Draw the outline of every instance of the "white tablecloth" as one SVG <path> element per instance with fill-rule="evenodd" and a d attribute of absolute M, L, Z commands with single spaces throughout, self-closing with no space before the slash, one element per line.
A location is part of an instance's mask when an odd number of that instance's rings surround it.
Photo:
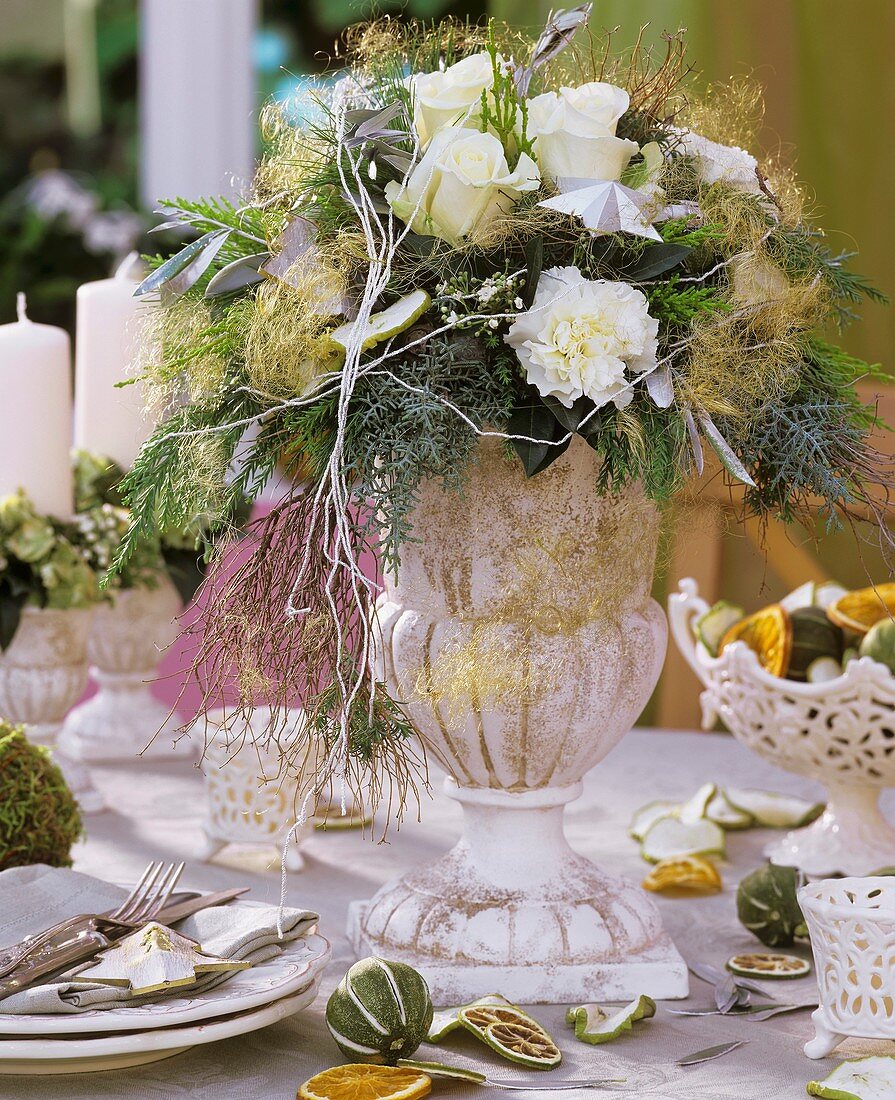
<path fill-rule="evenodd" d="M 433 800 L 423 802 L 421 822 L 410 821 L 378 846 L 355 832 L 317 832 L 306 845 L 307 869 L 289 876 L 288 902 L 321 912 L 320 931 L 333 942 L 333 960 L 314 1008 L 296 1017 L 238 1039 L 224 1040 L 142 1068 L 62 1077 L 0 1077 L 0 1097 L 12 1100 L 143 1100 L 184 1097 L 194 1100 L 294 1100 L 299 1084 L 315 1072 L 342 1061 L 323 1024 L 325 998 L 354 959 L 344 934 L 347 902 L 369 896 L 388 878 L 444 852 L 459 835 L 461 807 L 436 791 Z M 591 1047 L 576 1042 L 563 1022 L 564 1009 L 542 1006 L 534 1011 L 564 1048 L 563 1066 L 537 1077 L 538 1084 L 552 1084 L 565 1076 L 626 1078 L 625 1088 L 544 1094 L 560 1098 L 591 1095 L 648 1097 L 652 1100 L 792 1100 L 805 1096 L 805 1082 L 828 1074 L 837 1057 L 811 1063 L 800 1049 L 812 1032 L 808 1011 L 760 1023 L 732 1017 L 682 1017 L 669 1014 L 670 1007 L 710 1005 L 711 987 L 693 979 L 690 1001 L 660 1004 L 657 1017 L 607 1045 Z M 151 858 L 188 860 L 184 886 L 213 890 L 240 883 L 251 886 L 251 897 L 274 902 L 280 897 L 279 865 L 264 869 L 255 856 L 239 851 L 222 854 L 213 865 L 197 860 L 204 803 L 201 776 L 194 764 L 136 761 L 132 764 L 96 768 L 96 779 L 115 810 L 88 819 L 88 839 L 75 850 L 75 868 L 116 881 L 133 881 Z M 819 788 L 772 768 L 726 736 L 639 730 L 632 732 L 586 780 L 584 796 L 566 810 L 570 843 L 611 870 L 639 881 L 647 870 L 625 829 L 633 809 L 654 798 L 684 799 L 706 780 L 818 796 Z M 734 897 L 738 878 L 761 863 L 767 830 L 729 833 L 724 893 L 704 899 L 658 899 L 667 927 L 686 959 L 722 965 L 735 950 L 761 948 L 736 922 Z M 731 1039 L 749 1039 L 749 1044 L 718 1060 L 684 1070 L 673 1065 L 679 1056 Z M 466 1037 L 445 1047 L 443 1056 L 477 1057 L 508 1079 L 522 1076 Z M 840 1053 L 895 1052 L 895 1045 L 848 1042 Z M 785 992 L 802 1001 L 813 994 L 813 978 L 785 984 Z M 453 1100 L 475 1094 L 473 1090 L 436 1087 Z M 441 1050 L 422 1047 L 418 1057 L 438 1059 Z"/>

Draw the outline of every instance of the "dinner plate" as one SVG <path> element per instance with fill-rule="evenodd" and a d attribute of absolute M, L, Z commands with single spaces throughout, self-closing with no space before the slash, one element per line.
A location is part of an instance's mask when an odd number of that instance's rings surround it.
<path fill-rule="evenodd" d="M 191 1025 L 122 1033 L 103 1037 L 73 1036 L 65 1038 L 36 1037 L 17 1039 L 0 1038 L 0 1075 L 33 1075 L 66 1074 L 121 1069 L 143 1065 L 170 1057 L 196 1046 L 246 1034 L 282 1020 L 308 1007 L 316 998 L 322 975 L 321 971 L 303 989 L 258 1008 Z"/>
<path fill-rule="evenodd" d="M 287 997 L 306 986 L 324 970 L 331 956 L 331 944 L 322 936 L 313 932 L 285 944 L 281 954 L 246 970 L 235 972 L 226 982 L 192 999 L 187 992 L 142 1005 L 116 1007 L 71 1014 L 0 1014 L 0 1041 L 21 1036 L 44 1036 L 50 1038 L 88 1033 L 101 1034 L 177 1026 L 243 1012 Z M 232 903 L 256 906 L 256 902 L 244 901 Z"/>

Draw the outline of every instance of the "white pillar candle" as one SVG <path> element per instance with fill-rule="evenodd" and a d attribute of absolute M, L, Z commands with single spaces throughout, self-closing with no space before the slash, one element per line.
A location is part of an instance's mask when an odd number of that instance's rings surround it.
<path fill-rule="evenodd" d="M 82 284 L 77 293 L 75 396 L 75 447 L 112 458 L 125 469 L 129 469 L 151 426 L 143 414 L 142 386 L 136 382 L 117 389 L 116 383 L 129 379 L 139 340 L 145 305 L 135 298 L 137 257 L 134 253 L 120 265 L 113 278 Z"/>
<path fill-rule="evenodd" d="M 73 513 L 73 490 L 71 464 L 72 414 L 70 370 L 71 366 L 70 345 L 67 333 L 60 328 L 33 322 L 26 315 L 25 296 L 18 295 L 18 321 L 0 326 L 0 496 L 22 490 L 27 493 L 40 513 L 68 519 Z"/>
<path fill-rule="evenodd" d="M 195 198 L 224 194 L 235 197 L 253 174 L 257 106 L 253 50 L 259 0 L 141 0 L 139 101 L 141 125 L 140 162 L 141 194 L 145 205 L 152 210 L 161 198 Z"/>

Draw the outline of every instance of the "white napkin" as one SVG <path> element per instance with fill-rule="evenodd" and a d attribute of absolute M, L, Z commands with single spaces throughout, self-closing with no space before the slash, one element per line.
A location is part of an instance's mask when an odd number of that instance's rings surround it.
<path fill-rule="evenodd" d="M 128 891 L 74 871 L 39 864 L 0 872 L 0 944 L 10 945 L 57 922 L 82 913 L 101 913 L 117 906 Z M 314 927 L 319 916 L 311 911 L 289 908 L 282 910 L 282 939 L 277 932 L 278 907 L 271 906 L 230 905 L 206 909 L 176 924 L 179 931 L 197 941 L 209 953 L 222 957 L 245 960 L 257 965 L 282 953 L 282 945 L 301 937 Z M 0 1014 L 75 1013 L 129 1004 L 136 1005 L 164 998 L 164 992 L 131 998 L 126 991 L 81 979 L 74 971 L 47 984 L 37 985 L 0 1000 Z M 231 978 L 232 972 L 210 974 L 188 990 L 176 989 L 176 996 L 199 994 Z"/>

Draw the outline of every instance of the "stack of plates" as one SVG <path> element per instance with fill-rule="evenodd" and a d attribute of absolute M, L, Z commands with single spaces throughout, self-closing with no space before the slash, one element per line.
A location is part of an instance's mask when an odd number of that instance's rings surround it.
<path fill-rule="evenodd" d="M 0 1074 L 55 1074 L 132 1067 L 171 1057 L 193 1046 L 245 1034 L 286 1018 L 309 1006 L 316 998 L 321 978 L 331 954 L 330 942 L 315 932 L 287 944 L 280 956 L 235 974 L 223 984 L 190 1000 L 189 995 L 172 996 L 144 1006 L 120 1007 L 68 1015 L 17 1015 L 0 1013 Z M 240 901 L 233 904 L 249 905 L 253 902 Z"/>

